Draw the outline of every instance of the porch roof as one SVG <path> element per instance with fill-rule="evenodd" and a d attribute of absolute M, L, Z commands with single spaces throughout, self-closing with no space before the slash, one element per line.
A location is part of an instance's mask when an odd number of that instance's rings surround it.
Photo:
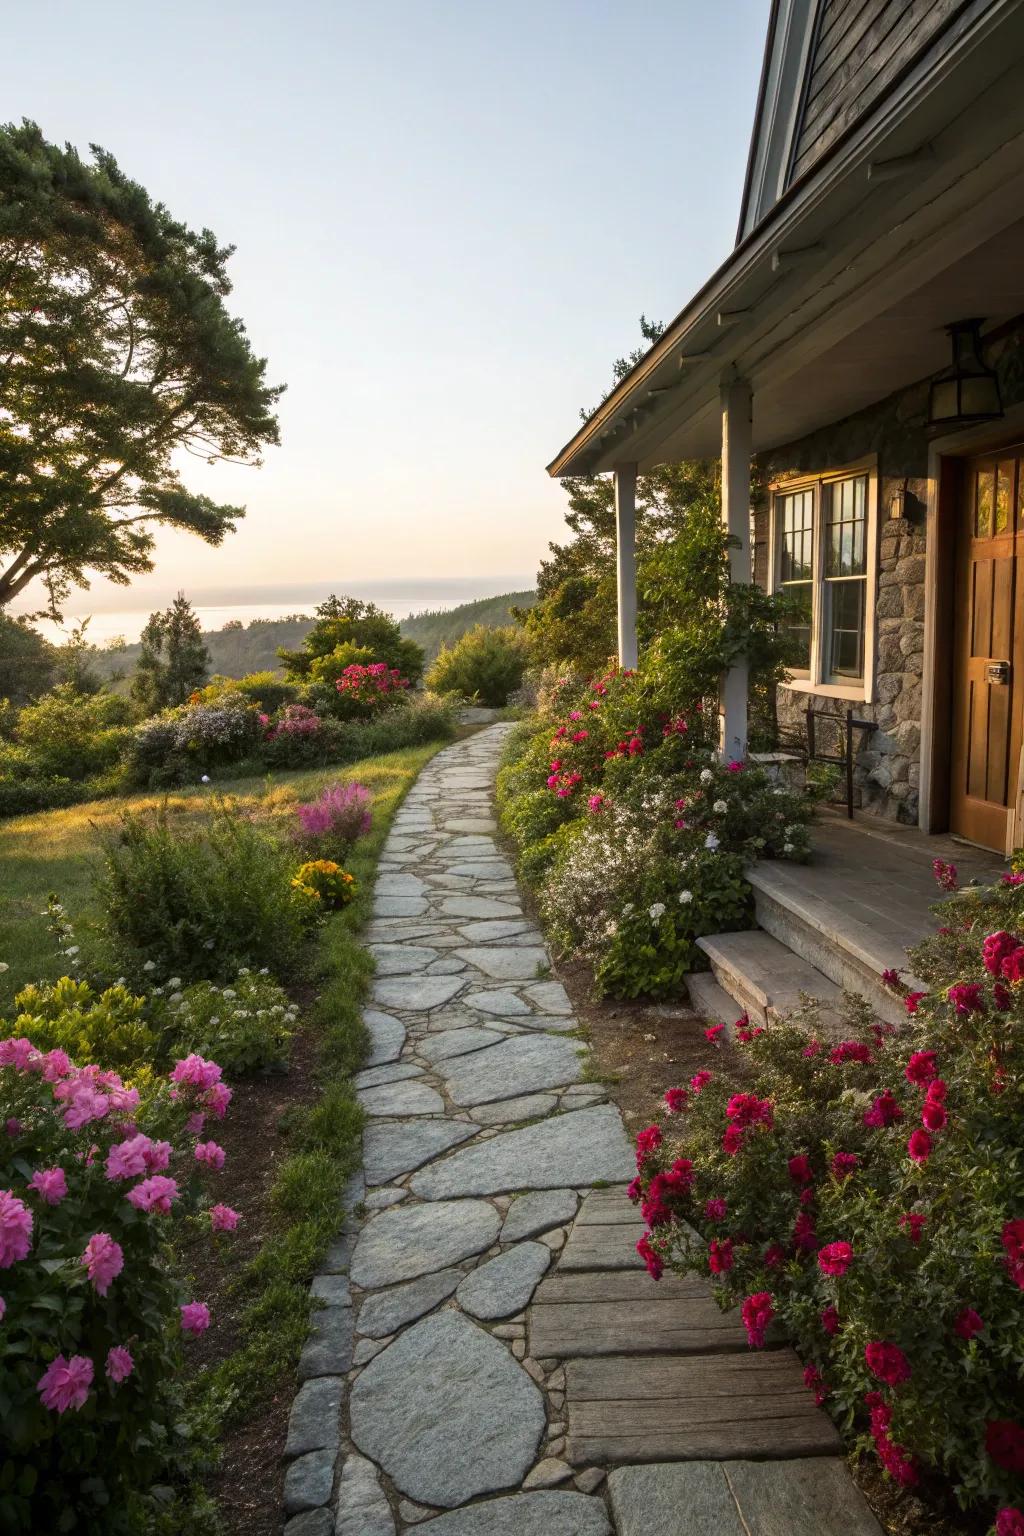
<path fill-rule="evenodd" d="M 1019 258 L 1024 225 L 1024 97 L 1018 80 L 1024 51 L 1024 8 L 1015 0 L 977 6 L 939 66 L 910 79 L 897 103 L 882 101 L 836 155 L 781 200 L 667 328 L 665 333 L 547 467 L 552 476 L 599 473 L 627 461 L 646 469 L 664 462 L 717 455 L 720 447 L 719 389 L 724 378 L 745 377 L 755 393 L 753 450 L 763 452 L 837 420 L 941 368 L 950 358 L 944 325 L 977 313 L 990 329 L 1024 312 L 1024 265 Z"/>

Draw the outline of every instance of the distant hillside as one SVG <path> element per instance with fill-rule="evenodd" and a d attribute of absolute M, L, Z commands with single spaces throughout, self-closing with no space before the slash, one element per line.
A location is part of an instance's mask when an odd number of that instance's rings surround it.
<path fill-rule="evenodd" d="M 233 678 L 278 667 L 277 648 L 297 649 L 315 621 L 311 616 L 298 614 L 271 620 L 258 618 L 246 625 L 234 620 L 218 631 L 204 631 L 203 638 L 210 656 L 210 672 Z M 429 662 L 444 643 L 450 645 L 475 624 L 498 626 L 510 623 L 510 606 L 532 606 L 537 597 L 533 591 L 521 591 L 473 601 L 445 610 L 426 611 L 401 620 L 401 631 L 424 647 Z M 98 649 L 95 658 L 96 669 L 106 678 L 121 675 L 128 678 L 134 670 L 142 647 L 137 642 L 120 649 Z"/>
<path fill-rule="evenodd" d="M 404 635 L 415 640 L 424 648 L 428 662 L 433 659 L 443 645 L 451 645 L 470 629 L 481 623 L 492 628 L 513 623 L 510 612 L 511 607 L 532 607 L 537 599 L 534 590 L 526 590 L 473 601 L 445 610 L 430 610 L 412 615 L 401 621 L 401 630 Z"/>

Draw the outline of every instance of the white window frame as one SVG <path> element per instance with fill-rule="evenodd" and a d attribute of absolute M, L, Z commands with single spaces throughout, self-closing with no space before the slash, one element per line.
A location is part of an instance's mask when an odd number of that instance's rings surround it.
<path fill-rule="evenodd" d="M 812 602 L 810 664 L 808 671 L 791 674 L 783 685 L 794 692 L 806 693 L 863 703 L 874 703 L 877 646 L 875 617 L 878 561 L 878 474 L 877 457 L 872 457 L 832 470 L 780 479 L 769 485 L 770 504 L 769 591 L 777 594 L 785 589 L 779 579 L 779 546 L 776 522 L 777 497 L 791 493 L 810 490 L 813 494 Z M 856 476 L 866 476 L 866 531 L 864 654 L 864 671 L 862 680 L 835 682 L 827 681 L 824 635 L 826 596 L 823 487 Z"/>

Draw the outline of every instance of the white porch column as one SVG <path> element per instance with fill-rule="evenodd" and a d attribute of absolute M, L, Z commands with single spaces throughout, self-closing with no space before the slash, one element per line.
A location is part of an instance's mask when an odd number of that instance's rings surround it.
<path fill-rule="evenodd" d="M 722 521 L 735 542 L 729 553 L 731 581 L 748 584 L 752 581 L 750 523 L 750 467 L 752 436 L 752 402 L 749 381 L 725 375 L 720 388 L 722 441 Z M 727 760 L 745 758 L 747 750 L 747 719 L 748 665 L 743 659 L 723 674 L 720 690 L 719 721 L 720 725 L 719 744 L 721 755 Z"/>
<path fill-rule="evenodd" d="M 638 662 L 635 517 L 637 465 L 634 461 L 614 466 L 616 530 L 618 646 L 619 665 L 624 669 L 634 669 Z"/>

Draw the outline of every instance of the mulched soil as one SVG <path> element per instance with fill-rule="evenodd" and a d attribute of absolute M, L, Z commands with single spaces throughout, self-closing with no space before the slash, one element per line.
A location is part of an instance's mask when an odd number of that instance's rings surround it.
<path fill-rule="evenodd" d="M 320 1092 L 314 1075 L 315 1047 L 311 1034 L 298 1032 L 293 1039 L 290 1071 L 232 1083 L 234 1097 L 224 1120 L 207 1125 L 207 1131 L 226 1151 L 226 1164 L 217 1178 L 217 1198 L 242 1213 L 236 1232 L 216 1244 L 198 1233 L 183 1250 L 182 1261 L 191 1279 L 191 1295 L 208 1303 L 212 1319 L 210 1331 L 188 1345 L 189 1368 L 194 1371 L 228 1357 L 243 1342 L 239 1318 L 248 1298 L 231 1293 L 231 1281 L 260 1250 L 271 1228 L 268 1196 L 279 1164 L 290 1148 L 280 1128 L 283 1114 L 314 1101 Z M 290 1374 L 252 1415 L 226 1433 L 221 1442 L 221 1459 L 206 1485 L 220 1507 L 225 1531 L 232 1536 L 280 1536 L 283 1472 L 281 1457 L 289 1412 L 297 1385 Z M 310 999 L 294 995 L 300 1004 Z"/>
<path fill-rule="evenodd" d="M 728 1073 L 740 1087 L 747 1075 L 741 1053 L 732 1045 L 717 1049 L 704 1038 L 705 1021 L 693 1013 L 687 1004 L 594 1000 L 592 971 L 585 962 L 561 960 L 554 971 L 566 987 L 577 1016 L 593 1047 L 595 1071 L 607 1082 L 609 1095 L 621 1109 L 629 1135 L 662 1116 L 660 1101 L 667 1087 L 685 1086 L 692 1075 L 702 1069 Z M 851 1471 L 887 1536 L 982 1536 L 991 1527 L 987 1519 L 969 1517 L 958 1510 L 941 1484 L 923 1485 L 915 1491 L 903 1490 L 885 1479 L 873 1459 L 851 1459 Z"/>

